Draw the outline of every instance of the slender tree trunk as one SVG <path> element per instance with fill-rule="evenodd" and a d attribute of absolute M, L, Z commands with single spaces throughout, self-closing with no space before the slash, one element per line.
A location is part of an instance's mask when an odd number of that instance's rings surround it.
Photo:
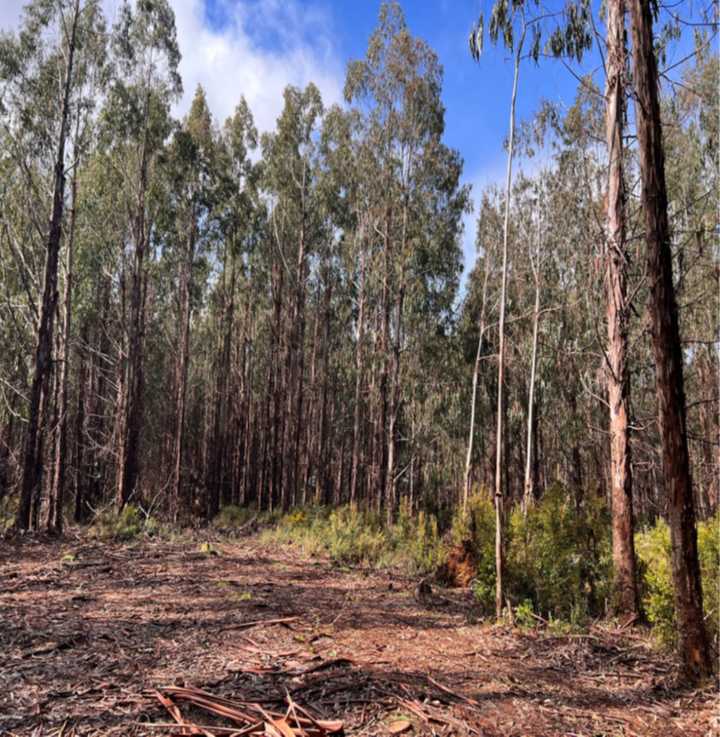
<path fill-rule="evenodd" d="M 131 293 L 129 338 L 127 342 L 127 354 L 121 358 L 124 365 L 122 380 L 124 395 L 121 399 L 118 426 L 118 446 L 116 476 L 116 506 L 120 511 L 136 491 L 139 475 L 139 459 L 140 443 L 144 417 L 144 341 L 146 282 L 145 277 L 145 252 L 147 244 L 147 229 L 146 198 L 148 181 L 149 111 L 149 92 L 145 101 L 145 125 L 141 154 L 139 182 L 133 232 L 134 246 Z"/>
<path fill-rule="evenodd" d="M 532 463 L 533 455 L 538 451 L 533 446 L 533 432 L 535 420 L 535 390 L 538 340 L 540 316 L 540 294 L 539 265 L 540 248 L 538 235 L 538 246 L 536 254 L 537 261 L 534 267 L 535 287 L 535 297 L 533 313 L 533 332 L 528 400 L 527 435 L 526 449 L 525 470 L 523 493 L 523 512 L 525 515 L 534 498 Z"/>
<path fill-rule="evenodd" d="M 358 289 L 358 308 L 357 333 L 355 351 L 355 385 L 353 417 L 353 431 L 351 473 L 350 500 L 350 505 L 356 505 L 357 499 L 358 478 L 360 464 L 361 426 L 361 395 L 363 375 L 363 350 L 365 303 L 365 251 L 361 243 L 359 284 Z"/>
<path fill-rule="evenodd" d="M 173 521 L 177 522 L 180 509 L 183 480 L 182 469 L 186 405 L 189 350 L 190 316 L 190 294 L 192 286 L 192 274 L 195 246 L 195 226 L 193 213 L 187 245 L 187 251 L 182 270 L 180 290 L 180 335 L 178 359 L 176 374 L 176 424 L 174 444 L 174 462 L 172 495 Z"/>
<path fill-rule="evenodd" d="M 486 327 L 487 289 L 491 270 L 490 257 L 490 251 L 486 250 L 484 256 L 484 274 L 479 323 L 478 343 L 473 372 L 470 423 L 464 473 L 463 498 L 463 514 L 467 511 L 471 482 L 472 459 L 474 442 L 477 405 L 477 396 L 479 377 L 479 373 Z"/>
<path fill-rule="evenodd" d="M 496 618 L 501 619 L 504 602 L 503 591 L 504 549 L 503 528 L 504 524 L 503 495 L 503 442 L 504 398 L 503 394 L 505 359 L 505 319 L 508 264 L 508 250 L 510 207 L 514 145 L 515 113 L 521 55 L 525 34 L 524 25 L 515 55 L 513 83 L 511 99 L 505 196 L 505 206 L 503 230 L 503 257 L 501 287 L 499 325 L 498 375 L 495 486 L 495 505 L 496 537 L 495 541 L 496 575 Z"/>
<path fill-rule="evenodd" d="M 672 545 L 672 563 L 679 652 L 687 678 L 696 682 L 712 673 L 711 654 L 703 617 L 703 606 L 693 492 L 691 480 L 687 439 L 683 370 L 683 359 L 673 281 L 673 269 L 667 206 L 667 194 L 656 60 L 654 54 L 651 4 L 645 0 L 630 0 L 633 40 L 633 69 L 636 93 L 636 113 L 641 175 L 641 202 L 645 220 L 647 263 L 650 291 L 650 312 L 656 371 L 656 387 L 664 476 L 668 500 L 668 514 Z"/>
<path fill-rule="evenodd" d="M 54 452 L 53 474 L 47 525 L 48 532 L 60 535 L 63 530 L 63 515 L 66 469 L 68 408 L 69 363 L 70 357 L 70 338 L 72 314 L 73 263 L 77 200 L 77 175 L 73 173 L 71 188 L 72 203 L 66 250 L 66 274 L 64 290 L 64 312 L 62 338 L 62 361 L 60 367 L 58 401 L 58 422 Z"/>
<path fill-rule="evenodd" d="M 75 421 L 74 440 L 75 447 L 74 456 L 74 513 L 73 517 L 76 523 L 82 522 L 86 503 L 85 494 L 87 477 L 86 458 L 87 454 L 86 439 L 86 414 L 85 409 L 88 398 L 86 394 L 91 394 L 94 389 L 92 379 L 88 382 L 87 358 L 85 353 L 88 343 L 88 324 L 86 320 L 80 332 L 81 342 L 79 352 L 79 365 L 77 383 L 77 401 Z"/>
<path fill-rule="evenodd" d="M 399 414 L 400 396 L 400 377 L 402 326 L 402 317 L 405 288 L 403 284 L 399 290 L 396 300 L 395 335 L 393 350 L 393 370 L 390 397 L 388 432 L 386 485 L 385 497 L 386 501 L 386 516 L 388 525 L 392 524 L 397 503 L 396 457 L 397 451 L 397 427 Z"/>
<path fill-rule="evenodd" d="M 625 91 L 624 80 L 626 63 L 625 44 L 625 0 L 609 0 L 607 10 L 607 43 L 606 132 L 608 151 L 607 225 L 608 234 L 606 260 L 606 299 L 608 339 L 606 372 L 608 389 L 611 460 L 612 534 L 614 575 L 614 606 L 616 613 L 628 617 L 638 617 L 639 611 L 634 544 L 631 450 L 629 441 L 630 425 L 630 389 L 627 362 L 629 305 L 627 299 L 626 274 L 627 255 L 626 244 L 623 136 Z"/>
<path fill-rule="evenodd" d="M 25 531 L 30 527 L 32 499 L 38 496 L 42 479 L 42 468 L 43 464 L 40 422 L 43 389 L 47 388 L 48 378 L 51 371 L 54 323 L 58 297 L 57 290 L 57 277 L 64 205 L 65 179 L 65 150 L 68 128 L 77 28 L 80 10 L 80 0 L 75 0 L 70 35 L 68 42 L 58 145 L 54 168 L 53 202 L 47 244 L 43 296 L 37 335 L 33 378 L 30 393 L 29 418 L 25 437 L 21 497 L 16 519 L 16 527 Z"/>

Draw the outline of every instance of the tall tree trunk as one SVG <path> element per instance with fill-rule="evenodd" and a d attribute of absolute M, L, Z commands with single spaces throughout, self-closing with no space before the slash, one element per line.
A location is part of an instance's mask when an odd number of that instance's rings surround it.
<path fill-rule="evenodd" d="M 388 429 L 387 464 L 385 497 L 386 505 L 386 517 L 388 525 L 392 524 L 397 501 L 396 457 L 397 453 L 397 430 L 400 402 L 400 381 L 402 326 L 402 318 L 405 286 L 401 285 L 396 298 L 395 314 L 395 338 L 393 346 L 393 368 L 390 395 Z"/>
<path fill-rule="evenodd" d="M 83 519 L 86 501 L 87 475 L 86 458 L 87 454 L 86 437 L 86 403 L 94 389 L 92 377 L 88 383 L 88 376 L 86 352 L 88 344 L 89 330 L 87 321 L 85 321 L 80 332 L 79 365 L 77 380 L 77 402 L 75 419 L 74 442 L 74 475 L 73 479 L 74 491 L 74 510 L 73 519 L 79 524 Z"/>
<path fill-rule="evenodd" d="M 687 442 L 682 350 L 673 282 L 673 269 L 667 207 L 667 194 L 656 60 L 654 54 L 651 4 L 645 0 L 630 0 L 633 41 L 633 69 L 636 93 L 636 114 L 641 176 L 641 202 L 645 220 L 647 263 L 650 291 L 650 311 L 656 371 L 656 387 L 664 476 L 668 499 L 668 513 L 672 545 L 672 564 L 679 651 L 687 678 L 694 682 L 712 673 L 711 654 L 703 617 L 702 590 L 698 557 L 694 502 Z"/>
<path fill-rule="evenodd" d="M 363 374 L 363 350 L 365 307 L 365 250 L 361 243 L 359 284 L 358 289 L 358 306 L 357 333 L 355 351 L 355 384 L 353 418 L 353 433 L 351 471 L 350 504 L 354 506 L 357 502 L 358 479 L 360 466 L 361 425 L 361 397 Z"/>
<path fill-rule="evenodd" d="M 72 318 L 73 258 L 77 200 L 77 178 L 75 169 L 72 177 L 71 188 L 71 208 L 66 250 L 64 298 L 64 312 L 62 338 L 62 350 L 63 354 L 60 369 L 58 399 L 58 426 L 56 432 L 56 441 L 54 449 L 53 472 L 47 527 L 49 533 L 62 534 L 63 526 L 63 515 L 66 469 L 68 406 L 69 363 L 70 357 L 70 337 Z"/>
<path fill-rule="evenodd" d="M 627 299 L 626 276 L 627 253 L 626 244 L 623 135 L 625 91 L 624 81 L 626 64 L 625 41 L 625 0 L 609 0 L 607 10 L 607 40 L 606 133 L 608 154 L 606 285 L 606 302 L 608 341 L 606 370 L 608 389 L 611 460 L 612 536 L 614 577 L 614 607 L 617 614 L 628 617 L 638 617 L 639 610 L 634 543 L 631 450 L 629 441 L 630 425 L 630 388 L 627 364 L 629 304 Z"/>
<path fill-rule="evenodd" d="M 514 145 L 515 113 L 521 55 L 525 36 L 524 24 L 515 54 L 513 82 L 510 109 L 504 219 L 503 230 L 503 255 L 499 323 L 497 408 L 495 487 L 495 507 L 496 537 L 495 541 L 496 585 L 496 618 L 500 619 L 502 615 L 503 603 L 504 545 L 503 530 L 504 523 L 503 498 L 503 442 L 504 398 L 503 394 L 505 359 L 505 321 L 508 266 L 508 250 L 510 207 Z"/>
<path fill-rule="evenodd" d="M 80 0 L 75 0 L 68 47 L 61 110 L 61 121 L 54 170 L 53 200 L 47 245 L 43 296 L 37 335 L 33 377 L 30 394 L 28 423 L 24 443 L 23 473 L 20 502 L 15 523 L 19 529 L 26 530 L 30 527 L 32 499 L 38 496 L 42 478 L 42 443 L 39 437 L 42 395 L 47 392 L 48 379 L 51 371 L 51 358 L 53 343 L 54 319 L 57 306 L 57 277 L 64 205 L 65 179 L 65 149 L 68 132 L 68 123 L 78 20 L 80 11 Z"/>
<path fill-rule="evenodd" d="M 136 491 L 140 471 L 139 464 L 140 443 L 144 417 L 144 342 L 146 286 L 145 269 L 145 256 L 148 227 L 146 209 L 148 178 L 150 96 L 148 92 L 145 102 L 145 126 L 142 146 L 136 208 L 133 226 L 134 247 L 131 292 L 130 323 L 127 355 L 122 357 L 123 369 L 122 381 L 124 394 L 121 398 L 117 437 L 118 447 L 116 473 L 116 506 L 120 511 Z"/>
<path fill-rule="evenodd" d="M 488 279 L 489 271 L 486 265 L 485 273 L 479 325 L 478 343 L 473 371 L 470 416 L 470 423 L 464 473 L 463 496 L 462 508 L 464 514 L 467 510 L 471 482 L 471 475 L 477 405 L 477 395 L 480 365 L 482 357 L 483 344 L 485 331 L 485 317 Z"/>
<path fill-rule="evenodd" d="M 532 464 L 533 456 L 538 450 L 533 448 L 535 417 L 535 391 L 540 313 L 540 233 L 537 237 L 536 259 L 533 267 L 535 287 L 535 293 L 533 313 L 533 330 L 528 400 L 527 434 L 525 468 L 522 505 L 523 513 L 527 513 L 528 508 L 534 499 Z"/>
<path fill-rule="evenodd" d="M 195 246 L 195 224 L 193 213 L 188 239 L 186 256 L 184 260 L 180 282 L 180 334 L 178 358 L 176 372 L 176 406 L 175 417 L 176 421 L 173 458 L 174 462 L 173 471 L 172 503 L 173 519 L 176 523 L 180 512 L 183 479 L 182 470 L 187 388 L 190 322 L 190 296 L 192 285 L 192 274 Z"/>

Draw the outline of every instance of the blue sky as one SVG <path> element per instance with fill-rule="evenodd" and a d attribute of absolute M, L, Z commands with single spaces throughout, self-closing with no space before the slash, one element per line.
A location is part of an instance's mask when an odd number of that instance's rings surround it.
<path fill-rule="evenodd" d="M 187 110 L 197 84 L 203 84 L 213 114 L 219 123 L 231 114 L 241 95 L 245 95 L 260 130 L 272 129 L 282 106 L 282 92 L 287 83 L 302 87 L 311 81 L 318 86 L 327 105 L 341 101 L 347 61 L 364 56 L 369 37 L 376 24 L 381 0 L 169 0 L 176 14 L 178 40 L 183 58 L 180 69 L 186 91 L 174 110 L 180 116 Z M 482 10 L 487 18 L 493 0 L 400 0 L 411 32 L 425 39 L 436 52 L 444 69 L 443 99 L 446 107 L 446 143 L 459 150 L 465 161 L 463 181 L 473 185 L 473 200 L 477 200 L 484 185 L 504 180 L 505 157 L 502 145 L 507 135 L 512 63 L 504 49 L 487 44 L 479 64 L 470 59 L 467 42 L 468 32 Z M 521 71 L 518 104 L 518 119 L 529 119 L 545 98 L 567 108 L 574 100 L 577 84 L 575 77 L 559 62 L 545 59 L 537 66 L 525 60 Z M 8 30 L 17 26 L 25 0 L 0 0 L 0 28 Z M 474 215 L 467 216 L 463 247 L 466 271 L 474 264 Z M 603 83 L 599 57 L 593 52 L 574 71 L 581 74 L 595 71 L 597 84 Z M 711 0 L 688 0 L 671 6 L 686 17 L 696 13 Z M 669 53 L 669 63 L 687 53 L 691 42 L 687 37 Z M 121 0 L 102 0 L 107 15 L 111 23 Z M 553 9 L 563 6 L 565 0 L 546 0 Z M 525 165 L 537 168 L 537 161 Z"/>
<path fill-rule="evenodd" d="M 470 29 L 482 10 L 488 15 L 489 0 L 406 0 L 401 3 L 411 32 L 427 41 L 437 54 L 444 69 L 443 99 L 446 109 L 446 143 L 460 151 L 465 162 L 464 180 L 473 185 L 474 200 L 484 185 L 504 179 L 505 157 L 502 146 L 508 130 L 509 103 L 512 80 L 512 61 L 504 48 L 487 45 L 480 62 L 474 62 L 469 55 L 467 39 Z M 318 51 L 319 56 L 331 57 L 336 65 L 341 88 L 345 65 L 349 60 L 364 56 L 369 37 L 377 23 L 380 0 L 298 0 L 294 4 L 300 16 L 290 12 L 289 19 L 305 45 Z M 558 62 L 544 59 L 538 67 L 529 61 L 524 62 L 521 74 L 518 113 L 520 118 L 530 117 L 545 97 L 566 106 L 572 105 L 577 84 L 575 78 Z M 287 40 L 285 27 L 278 30 L 272 23 L 283 16 L 276 16 L 277 3 L 261 0 L 258 5 L 275 20 L 270 23 L 248 23 L 247 27 L 255 42 L 266 49 L 281 52 Z M 204 11 L 206 22 L 219 32 L 231 24 L 239 6 L 249 6 L 248 0 L 205 0 Z M 466 270 L 474 263 L 474 215 L 466 217 L 463 242 Z M 585 72 L 598 67 L 599 61 L 594 55 L 584 65 Z"/>

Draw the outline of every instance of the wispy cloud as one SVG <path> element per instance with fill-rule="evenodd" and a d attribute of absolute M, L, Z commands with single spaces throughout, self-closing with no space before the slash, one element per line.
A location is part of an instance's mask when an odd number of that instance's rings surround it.
<path fill-rule="evenodd" d="M 317 85 L 326 104 L 341 101 L 343 68 L 332 42 L 332 23 L 329 17 L 309 6 L 302 8 L 297 0 L 258 0 L 241 4 L 224 0 L 219 5 L 222 21 L 211 25 L 207 20 L 203 0 L 176 0 L 172 3 L 176 13 L 178 37 L 183 58 L 180 67 L 185 89 L 178 113 L 186 110 L 198 83 L 205 88 L 212 113 L 221 121 L 231 114 L 242 94 L 248 100 L 259 130 L 272 130 L 283 105 L 282 93 L 287 84 L 303 87 L 311 81 Z"/>
<path fill-rule="evenodd" d="M 206 12 L 206 0 L 172 0 L 182 58 L 180 69 L 184 85 L 184 94 L 175 111 L 178 115 L 186 112 L 198 83 L 205 88 L 212 113 L 220 123 L 232 113 L 242 94 L 253 111 L 258 129 L 265 131 L 272 129 L 283 105 L 283 90 L 288 84 L 303 87 L 311 81 L 317 85 L 326 104 L 342 101 L 344 66 L 333 42 L 332 18 L 320 8 L 299 0 L 248 0 L 242 3 L 231 0 L 217 0 L 213 5 L 215 21 L 211 23 Z M 0 0 L 0 29 L 13 30 L 19 26 L 22 9 L 27 0 Z M 121 0 L 102 0 L 110 24 L 115 18 Z"/>

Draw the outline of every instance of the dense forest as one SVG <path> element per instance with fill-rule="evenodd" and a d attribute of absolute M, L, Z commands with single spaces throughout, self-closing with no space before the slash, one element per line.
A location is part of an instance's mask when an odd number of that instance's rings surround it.
<path fill-rule="evenodd" d="M 240 89 L 232 117 L 216 120 L 200 86 L 183 118 L 173 116 L 183 87 L 171 0 L 123 2 L 111 22 L 98 0 L 30 0 L 18 32 L 0 34 L 0 501 L 8 535 L 25 531 L 59 535 L 132 507 L 175 528 L 201 528 L 232 508 L 281 517 L 292 510 L 335 510 L 383 530 L 419 518 L 440 538 L 451 528 L 474 536 L 483 525 L 488 608 L 500 619 L 517 603 L 520 540 L 547 511 L 583 522 L 571 544 L 581 560 L 588 530 L 606 540 L 611 583 L 604 600 L 593 588 L 587 614 L 615 614 L 628 626 L 646 621 L 646 562 L 638 562 L 637 533 L 665 525 L 673 591 L 668 593 L 674 642 L 689 682 L 709 676 L 716 658 L 717 582 L 701 571 L 697 526 L 705 523 L 709 556 L 718 555 L 720 480 L 720 300 L 717 3 L 701 9 L 641 0 L 541 4 L 535 0 L 499 0 L 481 18 L 467 18 L 471 54 L 481 66 L 487 54 L 504 54 L 514 67 L 514 87 L 486 101 L 507 111 L 506 179 L 473 194 L 463 179 L 463 157 L 444 142 L 443 69 L 433 49 L 409 29 L 398 2 L 383 3 L 365 57 L 348 62 L 343 105 L 326 106 L 316 85 L 287 88 L 274 130 L 259 133 Z M 564 66 L 577 76 L 576 97 L 568 107 L 549 99 L 527 120 L 515 112 L 529 65 Z M 476 261 L 463 278 L 462 236 L 474 197 Z M 585 74 L 588 55 L 598 59 L 603 74 Z M 591 589 L 596 579 L 581 573 L 579 586 Z"/>

